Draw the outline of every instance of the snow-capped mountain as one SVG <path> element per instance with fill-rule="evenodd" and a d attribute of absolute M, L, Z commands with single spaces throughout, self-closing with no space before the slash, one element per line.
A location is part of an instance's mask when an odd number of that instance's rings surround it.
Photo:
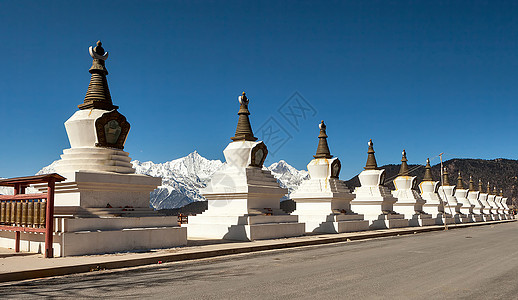
<path fill-rule="evenodd" d="M 163 163 L 153 163 L 152 161 L 142 162 L 136 160 L 132 161 L 133 166 L 136 170 L 136 174 L 142 174 L 164 178 L 161 185 L 151 193 L 150 205 L 156 209 L 167 209 L 178 208 L 195 201 L 201 201 L 205 200 L 199 191 L 206 186 L 214 173 L 224 165 L 220 160 L 210 160 L 201 156 L 198 152 L 195 151 L 184 157 Z M 304 180 L 309 178 L 307 171 L 300 171 L 296 169 L 283 160 L 264 168 L 271 171 L 273 176 L 277 179 L 282 187 L 288 188 L 290 194 Z M 39 171 L 38 174 L 52 173 L 58 161 L 56 161 Z"/>
<path fill-rule="evenodd" d="M 280 161 L 272 164 L 267 168 L 277 180 L 283 188 L 287 188 L 290 193 L 294 191 L 304 180 L 309 179 L 309 173 L 304 170 L 298 170 L 290 165 L 284 160 L 280 160 Z"/>
<path fill-rule="evenodd" d="M 156 164 L 150 161 L 146 162 L 141 162 L 136 160 L 132 161 L 133 166 L 136 170 L 136 174 L 142 174 L 164 178 L 161 186 L 151 193 L 151 205 L 157 209 L 167 209 L 181 207 L 191 202 L 205 200 L 199 193 L 200 189 L 205 187 L 214 173 L 222 167 L 223 163 L 219 160 L 209 160 L 201 156 L 198 152 L 194 151 L 185 157 L 163 163 Z"/>

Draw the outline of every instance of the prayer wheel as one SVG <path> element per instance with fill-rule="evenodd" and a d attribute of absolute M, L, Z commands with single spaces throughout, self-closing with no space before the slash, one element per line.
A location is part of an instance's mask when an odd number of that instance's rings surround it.
<path fill-rule="evenodd" d="M 3 224 L 6 222 L 6 202 L 4 201 L 0 203 L 0 223 Z"/>
<path fill-rule="evenodd" d="M 22 205 L 21 201 L 18 201 L 16 204 L 16 225 L 21 226 L 22 216 Z"/>
<path fill-rule="evenodd" d="M 5 222 L 6 224 L 10 224 L 11 208 L 11 202 L 9 201 L 7 202 L 6 203 L 6 217 Z"/>
<path fill-rule="evenodd" d="M 11 201 L 10 218 L 10 224 L 14 224 L 15 223 L 16 209 L 16 201 Z"/>
<path fill-rule="evenodd" d="M 33 221 L 34 227 L 40 227 L 40 222 L 39 224 L 40 218 L 39 220 L 40 204 L 42 204 L 38 201 L 37 201 L 35 202 L 34 203 L 34 210 Z"/>
<path fill-rule="evenodd" d="M 40 202 L 40 210 L 39 217 L 40 223 L 39 221 L 40 227 L 45 227 L 46 223 L 45 224 L 46 214 L 46 202 Z"/>
<path fill-rule="evenodd" d="M 26 226 L 28 225 L 27 223 L 28 209 L 28 205 L 27 201 L 23 201 L 22 204 L 22 209 L 21 224 L 22 226 Z"/>
<path fill-rule="evenodd" d="M 28 203 L 27 218 L 27 225 L 32 227 L 34 224 L 34 203 L 33 201 L 29 201 Z"/>

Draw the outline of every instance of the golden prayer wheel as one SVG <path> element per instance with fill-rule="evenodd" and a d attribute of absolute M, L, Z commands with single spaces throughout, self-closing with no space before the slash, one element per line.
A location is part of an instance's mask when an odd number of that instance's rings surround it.
<path fill-rule="evenodd" d="M 28 201 L 27 219 L 27 225 L 29 226 L 33 226 L 34 224 L 33 219 L 34 221 L 34 203 L 35 202 L 31 201 L 29 203 Z"/>
<path fill-rule="evenodd" d="M 45 227 L 46 211 L 46 202 L 40 202 L 40 217 L 39 215 L 40 223 L 39 221 L 40 227 Z"/>
<path fill-rule="evenodd" d="M 0 223 L 3 224 L 6 222 L 6 202 L 4 201 L 0 203 Z"/>
<path fill-rule="evenodd" d="M 5 222 L 6 224 L 10 224 L 11 208 L 11 202 L 9 201 L 7 202 L 6 203 L 6 217 Z"/>
<path fill-rule="evenodd" d="M 34 202 L 34 210 L 33 221 L 34 227 L 39 227 L 40 223 L 39 222 L 40 203 L 41 202 L 38 201 Z"/>
<path fill-rule="evenodd" d="M 27 226 L 27 221 L 28 209 L 28 205 L 27 201 L 23 201 L 22 204 L 22 210 L 21 225 L 23 226 Z"/>
<path fill-rule="evenodd" d="M 10 224 L 14 224 L 15 223 L 16 209 L 16 201 L 11 201 L 10 218 Z"/>
<path fill-rule="evenodd" d="M 16 225 L 20 226 L 21 225 L 22 217 L 22 204 L 19 200 L 16 205 Z"/>

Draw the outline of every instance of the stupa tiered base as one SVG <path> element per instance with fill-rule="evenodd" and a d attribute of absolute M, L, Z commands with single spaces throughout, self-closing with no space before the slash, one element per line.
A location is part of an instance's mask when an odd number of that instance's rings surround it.
<path fill-rule="evenodd" d="M 472 214 L 473 220 L 475 222 L 483 222 L 484 220 L 484 219 L 483 215 L 479 214 Z"/>
<path fill-rule="evenodd" d="M 455 220 L 451 214 L 441 213 L 440 213 L 434 218 L 436 226 L 437 225 L 454 224 L 455 224 Z"/>
<path fill-rule="evenodd" d="M 67 256 L 97 254 L 166 248 L 187 245 L 186 229 L 178 226 L 176 217 L 162 216 L 148 216 L 144 217 L 136 216 L 130 217 L 121 208 L 118 214 L 96 218 L 82 218 L 60 217 L 54 218 L 55 228 L 53 246 L 55 256 Z M 43 234 L 38 234 L 22 232 L 20 250 L 29 252 L 42 253 L 45 245 L 45 238 Z M 0 232 L 0 247 L 14 248 L 13 232 Z"/>
<path fill-rule="evenodd" d="M 453 217 L 455 221 L 455 223 L 459 224 L 462 223 L 469 223 L 473 222 L 473 218 L 469 215 L 461 214 L 462 213 L 457 213 L 453 215 Z"/>
<path fill-rule="evenodd" d="M 65 173 L 67 180 L 56 184 L 55 193 L 55 255 L 60 256 L 95 254 L 125 251 L 165 248 L 187 245 L 187 237 L 186 228 L 179 227 L 176 216 L 161 216 L 149 206 L 149 193 L 161 183 L 161 178 L 132 174 L 120 174 L 109 172 L 78 171 Z M 27 237 L 21 249 L 27 251 L 36 251 L 41 248 L 42 237 L 35 236 Z M 42 185 L 34 186 L 42 192 L 46 190 L 46 186 Z"/>
<path fill-rule="evenodd" d="M 438 181 L 433 181 L 431 178 L 431 173 L 429 174 L 430 178 L 420 183 L 419 187 L 421 191 L 421 198 L 426 201 L 423 205 L 422 210 L 426 213 L 431 215 L 436 225 L 453 224 L 454 220 L 450 214 L 444 214 L 444 206 L 441 199 L 436 192 L 438 183 Z M 427 162 L 427 169 L 431 169 L 428 160 Z"/>
<path fill-rule="evenodd" d="M 397 205 L 393 206 L 402 214 L 404 214 L 404 216 L 408 221 L 408 226 L 416 227 L 417 226 L 428 226 L 435 225 L 437 221 L 433 218 L 431 214 L 423 213 L 425 212 L 417 213 L 414 211 L 410 211 L 410 209 L 409 208 L 407 213 L 405 213 L 406 208 L 405 210 L 402 206 L 395 206 Z"/>
<path fill-rule="evenodd" d="M 182 225 L 188 228 L 188 238 L 222 239 L 250 241 L 255 240 L 299 236 L 305 233 L 304 224 L 298 222 L 298 217 L 294 215 L 288 215 L 280 209 L 280 199 L 287 193 L 286 189 L 280 188 L 278 183 L 271 173 L 256 165 L 252 159 L 258 159 L 257 164 L 261 166 L 267 153 L 266 147 L 262 142 L 246 141 L 236 141 L 230 143 L 223 152 L 227 162 L 224 168 L 215 173 L 207 187 L 202 190 L 203 195 L 208 201 L 208 209 L 201 214 L 189 217 L 188 224 Z"/>
<path fill-rule="evenodd" d="M 318 211 L 305 211 L 302 209 L 298 209 L 293 212 L 293 214 L 299 217 L 299 222 L 304 223 L 306 232 L 331 233 L 339 233 L 360 231 L 369 230 L 369 221 L 365 220 L 363 215 L 350 212 L 345 212 L 336 211 L 332 213 L 324 213 L 319 214 Z M 298 207 L 301 203 L 297 203 Z"/>
<path fill-rule="evenodd" d="M 432 217 L 432 215 L 423 211 L 423 206 L 425 202 L 418 193 L 418 192 L 412 189 L 416 177 L 404 175 L 406 176 L 399 176 L 394 180 L 394 184 L 397 190 L 392 191 L 393 196 L 397 198 L 397 202 L 393 206 L 395 210 L 404 215 L 405 218 L 408 219 L 408 226 L 426 226 L 435 225 L 435 221 Z M 404 151 L 404 157 L 405 161 L 401 164 L 406 166 L 406 157 Z"/>
<path fill-rule="evenodd" d="M 277 238 L 299 236 L 304 234 L 304 224 L 298 223 L 297 216 L 288 215 L 278 211 L 268 211 L 258 215 L 224 216 L 211 215 L 206 213 L 197 216 L 189 217 L 188 232 L 189 238 L 220 239 L 248 241 Z M 275 215 L 270 215 L 270 213 L 275 213 Z"/>
<path fill-rule="evenodd" d="M 356 188 L 353 194 L 355 194 L 355 199 L 351 201 L 351 209 L 356 212 L 363 214 L 366 220 L 369 220 L 369 227 L 372 229 L 380 229 L 404 227 L 408 227 L 408 220 L 404 218 L 404 215 L 398 213 L 393 210 L 393 206 L 397 199 L 393 196 L 388 188 L 381 185 L 384 174 L 384 170 L 372 169 L 366 169 L 358 175 L 360 180 L 361 186 Z"/>

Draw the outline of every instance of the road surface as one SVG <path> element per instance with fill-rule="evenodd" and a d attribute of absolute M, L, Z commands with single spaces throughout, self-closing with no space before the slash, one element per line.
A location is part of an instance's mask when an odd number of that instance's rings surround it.
<path fill-rule="evenodd" d="M 93 297 L 114 298 L 201 299 L 378 299 L 385 298 L 411 299 L 420 298 L 443 299 L 518 299 L 518 222 L 509 223 L 403 236 L 261 252 L 208 259 L 118 270 L 96 272 L 37 280 L 0 284 L 0 296 L 4 299 L 46 297 L 85 298 Z"/>

